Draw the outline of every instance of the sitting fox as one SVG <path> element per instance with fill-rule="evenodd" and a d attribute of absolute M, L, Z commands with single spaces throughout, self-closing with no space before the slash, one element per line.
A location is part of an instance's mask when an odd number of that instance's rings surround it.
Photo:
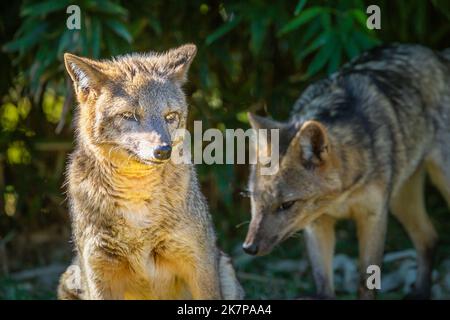
<path fill-rule="evenodd" d="M 228 257 L 218 250 L 211 220 L 205 200 L 200 190 L 194 167 L 189 164 L 175 164 L 171 159 L 172 150 L 179 142 L 174 130 L 185 127 L 187 115 L 187 104 L 181 88 L 186 79 L 186 73 L 196 53 L 195 45 L 185 45 L 164 53 L 134 54 L 118 57 L 110 61 L 97 61 L 65 53 L 65 66 L 73 82 L 79 105 L 77 121 L 77 146 L 71 157 L 67 173 L 68 192 L 76 257 L 73 264 L 61 278 L 58 293 L 59 299 L 242 299 L 242 291 Z"/>
<path fill-rule="evenodd" d="M 428 298 L 430 294 L 433 253 L 437 242 L 437 235 L 427 214 L 424 199 L 424 180 L 426 172 L 450 206 L 450 51 L 436 52 L 418 45 L 390 45 L 367 52 L 351 62 L 340 71 L 308 87 L 295 104 L 290 119 L 284 123 L 254 115 L 248 115 L 252 128 L 279 129 L 280 160 L 278 173 L 271 175 L 260 175 L 259 164 L 252 166 L 249 182 L 252 211 L 252 218 L 243 248 L 248 254 L 261 255 L 269 253 L 273 247 L 297 231 L 304 230 L 318 296 L 325 298 L 335 297 L 332 262 L 335 242 L 334 226 L 337 219 L 348 218 L 356 221 L 360 251 L 360 273 L 359 298 L 373 299 L 376 292 L 366 287 L 367 267 L 371 265 L 381 266 L 386 232 L 388 209 L 401 222 L 416 248 L 418 261 L 417 278 L 411 298 Z"/>

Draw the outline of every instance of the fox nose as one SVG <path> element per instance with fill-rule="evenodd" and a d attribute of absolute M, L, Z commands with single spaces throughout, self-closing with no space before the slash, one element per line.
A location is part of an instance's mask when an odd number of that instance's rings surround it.
<path fill-rule="evenodd" d="M 244 251 L 248 254 L 252 255 L 256 255 L 258 252 L 258 245 L 256 243 L 252 242 L 253 243 L 244 243 L 242 247 Z"/>
<path fill-rule="evenodd" d="M 169 159 L 171 155 L 172 147 L 169 145 L 164 145 L 157 147 L 154 151 L 154 157 L 158 160 L 165 160 Z"/>

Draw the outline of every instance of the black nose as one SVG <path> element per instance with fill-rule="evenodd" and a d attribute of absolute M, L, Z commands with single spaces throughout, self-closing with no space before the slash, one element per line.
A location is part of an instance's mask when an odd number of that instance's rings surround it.
<path fill-rule="evenodd" d="M 170 145 L 164 145 L 157 147 L 154 151 L 154 157 L 158 160 L 166 160 L 170 158 L 172 149 Z"/>
<path fill-rule="evenodd" d="M 258 252 L 258 245 L 254 243 L 249 243 L 251 244 L 245 243 L 244 243 L 242 247 L 244 251 L 248 254 L 252 255 L 256 255 Z"/>

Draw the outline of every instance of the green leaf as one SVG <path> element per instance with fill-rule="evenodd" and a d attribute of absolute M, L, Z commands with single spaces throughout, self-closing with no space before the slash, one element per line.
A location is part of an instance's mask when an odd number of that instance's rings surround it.
<path fill-rule="evenodd" d="M 325 11 L 321 13 L 320 16 L 322 24 L 323 27 L 326 32 L 330 32 L 331 28 L 331 17 L 329 12 Z"/>
<path fill-rule="evenodd" d="M 71 42 L 72 38 L 72 31 L 67 29 L 66 29 L 61 37 L 60 37 L 58 46 L 57 51 L 58 56 L 62 54 L 69 46 Z"/>
<path fill-rule="evenodd" d="M 307 70 L 307 72 L 308 76 L 312 76 L 322 69 L 322 68 L 328 61 L 331 55 L 333 55 L 336 44 L 336 40 L 332 34 L 327 34 L 327 40 L 328 40 L 325 45 L 321 47 L 321 48 L 309 66 Z"/>
<path fill-rule="evenodd" d="M 322 34 L 316 38 L 309 46 L 298 55 L 298 59 L 300 60 L 302 59 L 320 47 L 324 45 L 327 40 L 328 34 Z"/>
<path fill-rule="evenodd" d="M 92 36 L 91 40 L 92 50 L 92 54 L 94 58 L 98 58 L 100 56 L 101 36 L 102 27 L 99 19 L 95 17 L 93 17 L 92 22 Z"/>
<path fill-rule="evenodd" d="M 303 11 L 301 14 L 294 18 L 290 21 L 284 26 L 281 29 L 277 34 L 277 36 L 281 36 L 289 32 L 298 28 L 312 19 L 323 12 L 325 10 L 321 7 L 313 7 Z"/>
<path fill-rule="evenodd" d="M 301 11 L 305 5 L 307 0 L 300 0 L 297 5 L 294 12 L 294 15 L 297 16 Z"/>
<path fill-rule="evenodd" d="M 28 19 L 24 19 L 23 23 L 20 26 L 15 35 L 16 37 L 20 37 L 33 31 L 36 27 L 40 25 L 42 21 L 40 19 L 32 18 L 27 18 Z"/>
<path fill-rule="evenodd" d="M 138 38 L 144 31 L 147 26 L 148 26 L 149 22 L 146 18 L 135 19 L 132 23 L 130 23 L 128 28 L 133 38 L 134 39 Z"/>
<path fill-rule="evenodd" d="M 108 31 L 104 33 L 106 33 L 106 38 L 109 40 L 105 41 L 105 42 L 110 54 L 113 55 L 117 55 L 121 53 L 119 47 L 117 40 L 119 40 L 118 38 L 113 35 L 110 31 L 108 33 Z"/>
<path fill-rule="evenodd" d="M 223 202 L 227 207 L 231 207 L 233 202 L 232 201 L 232 190 L 231 186 L 233 182 L 234 177 L 233 166 L 229 165 L 224 165 L 220 166 L 214 166 L 213 171 L 215 175 L 217 186 L 221 195 L 221 198 Z"/>
<path fill-rule="evenodd" d="M 354 10 L 349 10 L 348 13 L 349 13 L 351 17 L 353 17 L 355 21 L 357 21 L 358 24 L 365 29 L 366 27 L 367 29 L 367 16 L 362 10 L 358 9 L 352 9 Z"/>
<path fill-rule="evenodd" d="M 251 21 L 250 28 L 251 34 L 250 47 L 252 52 L 255 56 L 259 54 L 263 45 L 266 34 L 267 29 L 267 25 L 260 19 L 255 19 Z"/>
<path fill-rule="evenodd" d="M 48 0 L 37 4 L 27 5 L 23 6 L 25 7 L 21 10 L 21 16 L 35 16 L 46 15 L 52 12 L 64 9 L 69 6 L 70 2 L 71 1 L 65 0 Z"/>
<path fill-rule="evenodd" d="M 156 34 L 156 35 L 160 36 L 162 33 L 162 27 L 160 22 L 155 18 L 150 18 L 149 21 L 151 27 Z"/>
<path fill-rule="evenodd" d="M 307 28 L 301 40 L 301 44 L 303 45 L 309 42 L 321 29 L 321 21 L 318 19 L 316 19 L 310 23 Z"/>
<path fill-rule="evenodd" d="M 107 26 L 112 30 L 120 37 L 126 41 L 131 44 L 133 40 L 131 35 L 127 29 L 124 24 L 117 20 L 109 19 L 106 22 Z"/>
<path fill-rule="evenodd" d="M 205 41 L 206 45 L 210 45 L 217 40 L 229 32 L 233 29 L 240 23 L 241 19 L 241 17 L 235 17 L 235 18 L 227 22 L 214 31 L 214 32 L 207 36 Z"/>
<path fill-rule="evenodd" d="M 238 112 L 236 115 L 236 119 L 240 122 L 248 124 L 249 122 L 247 114 L 247 111 L 241 111 L 243 112 Z"/>
<path fill-rule="evenodd" d="M 86 32 L 80 32 L 81 38 L 80 36 L 81 50 L 82 54 L 86 56 L 89 55 L 88 48 L 89 50 L 89 46 L 88 33 Z M 89 30 L 90 21 L 90 17 L 86 17 L 84 20 L 84 26 L 85 30 Z M 83 31 L 83 26 L 82 29 Z"/>
<path fill-rule="evenodd" d="M 381 43 L 378 39 L 372 37 L 367 34 L 357 30 L 354 33 L 354 38 L 355 40 L 359 45 L 361 47 L 365 50 L 369 49 Z"/>
<path fill-rule="evenodd" d="M 330 57 L 328 65 L 327 73 L 330 74 L 331 74 L 337 71 L 339 67 L 341 62 L 342 52 L 342 46 L 340 41 L 336 41 L 336 43 L 333 54 Z"/>
<path fill-rule="evenodd" d="M 48 43 L 47 45 L 43 45 L 39 46 L 37 52 L 34 57 L 35 61 L 30 71 L 31 85 L 33 90 L 35 90 L 39 87 L 41 83 L 41 79 L 48 70 L 49 65 L 56 61 L 56 55 L 57 51 L 54 48 L 58 45 L 56 44 Z"/>
<path fill-rule="evenodd" d="M 337 26 L 341 37 L 347 37 L 349 33 L 353 32 L 354 26 L 354 17 L 348 14 L 342 14 L 344 15 L 339 15 L 337 18 Z"/>
<path fill-rule="evenodd" d="M 89 9 L 100 12 L 125 17 L 128 13 L 127 9 L 111 1 L 105 0 L 96 0 L 94 1 L 90 1 L 87 6 L 88 8 Z"/>
<path fill-rule="evenodd" d="M 12 41 L 4 45 L 3 50 L 10 52 L 19 51 L 23 51 L 32 47 L 41 40 L 41 34 L 47 31 L 48 25 L 46 22 L 40 24 L 31 32 L 26 34 L 22 37 Z"/>
<path fill-rule="evenodd" d="M 352 59 L 358 55 L 359 55 L 360 51 L 359 46 L 358 46 L 356 41 L 352 38 L 354 37 L 350 37 L 344 44 L 343 46 L 346 52 L 348 58 Z"/>

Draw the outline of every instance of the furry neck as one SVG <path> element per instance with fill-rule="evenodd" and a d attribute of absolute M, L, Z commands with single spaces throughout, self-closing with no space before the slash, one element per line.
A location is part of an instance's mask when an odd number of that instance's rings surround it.
<path fill-rule="evenodd" d="M 188 180 L 190 170 L 188 165 L 180 165 L 174 164 L 171 160 L 165 163 L 152 165 L 145 164 L 119 153 L 115 153 L 108 148 L 85 144 L 81 143 L 79 147 L 83 152 L 87 158 L 91 159 L 87 174 L 95 179 L 100 192 L 117 199 L 135 202 L 146 201 L 150 200 L 158 191 L 171 186 L 182 186 L 186 184 Z"/>
<path fill-rule="evenodd" d="M 339 127 L 329 127 L 329 139 L 332 151 L 332 161 L 341 182 L 341 191 L 352 189 L 357 184 L 361 183 L 361 179 L 363 178 L 364 174 L 366 160 L 364 159 L 362 154 L 357 147 L 350 143 L 346 140 L 345 131 Z"/>

